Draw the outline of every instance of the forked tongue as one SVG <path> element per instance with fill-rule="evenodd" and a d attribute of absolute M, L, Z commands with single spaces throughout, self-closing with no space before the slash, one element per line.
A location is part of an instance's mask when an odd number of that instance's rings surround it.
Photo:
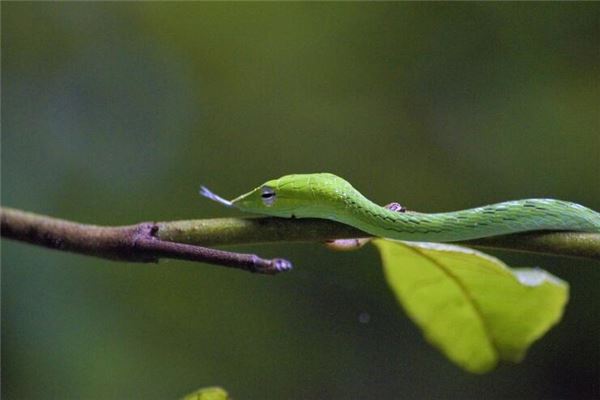
<path fill-rule="evenodd" d="M 200 189 L 199 194 L 204 197 L 222 204 L 228 207 L 233 207 L 233 205 L 232 201 L 227 200 L 219 196 L 211 191 L 206 187 L 201 185 Z"/>

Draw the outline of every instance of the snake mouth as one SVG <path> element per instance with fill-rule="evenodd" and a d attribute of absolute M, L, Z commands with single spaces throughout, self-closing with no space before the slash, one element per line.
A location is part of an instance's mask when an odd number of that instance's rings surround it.
<path fill-rule="evenodd" d="M 240 208 L 240 207 L 249 196 L 252 193 L 249 193 L 242 195 L 230 201 L 232 207 L 235 207 Z"/>

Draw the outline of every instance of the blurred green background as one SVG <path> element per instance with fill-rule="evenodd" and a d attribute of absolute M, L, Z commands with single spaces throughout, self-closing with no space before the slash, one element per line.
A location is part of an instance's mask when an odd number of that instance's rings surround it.
<path fill-rule="evenodd" d="M 196 195 L 201 182 L 227 197 L 239 194 L 267 179 L 290 173 L 330 171 L 344 177 L 379 204 L 397 200 L 409 208 L 425 211 L 450 210 L 515 198 L 556 196 L 600 209 L 600 73 L 599 3 L 508 4 L 356 3 L 2 3 L 2 205 L 98 224 L 128 224 L 149 220 L 167 220 L 239 215 Z M 330 253 L 318 244 L 237 247 L 266 256 L 283 256 L 295 261 L 295 271 L 272 278 L 194 263 L 170 261 L 154 265 L 117 263 L 2 241 L 2 397 L 6 399 L 173 399 L 202 386 L 222 385 L 237 399 L 487 398 L 583 399 L 600 397 L 600 265 L 591 261 L 495 252 L 513 266 L 541 266 L 571 283 L 572 296 L 563 321 L 531 349 L 523 364 L 505 365 L 485 376 L 468 375 L 427 344 L 399 307 L 386 287 L 376 252 L 370 248 L 351 254 Z"/>

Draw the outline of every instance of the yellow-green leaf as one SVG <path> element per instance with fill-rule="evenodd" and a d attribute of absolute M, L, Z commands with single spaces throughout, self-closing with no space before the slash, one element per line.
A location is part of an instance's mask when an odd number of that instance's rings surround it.
<path fill-rule="evenodd" d="M 449 359 L 470 372 L 483 373 L 493 369 L 499 360 L 518 362 L 523 358 L 528 347 L 561 319 L 564 307 L 568 299 L 568 284 L 541 269 L 511 269 L 499 260 L 481 252 L 459 246 L 429 243 L 401 242 L 379 239 L 372 241 L 380 251 L 388 283 L 411 319 L 421 328 L 426 338 L 443 352 Z"/>
<path fill-rule="evenodd" d="M 228 393 L 223 389 L 219 387 L 206 387 L 208 388 L 203 388 L 196 391 L 185 396 L 182 400 L 230 400 Z"/>

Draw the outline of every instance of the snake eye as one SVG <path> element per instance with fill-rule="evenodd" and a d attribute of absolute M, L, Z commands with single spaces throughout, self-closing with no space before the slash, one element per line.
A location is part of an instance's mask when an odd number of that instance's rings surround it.
<path fill-rule="evenodd" d="M 267 207 L 272 206 L 275 201 L 276 197 L 276 193 L 275 193 L 274 189 L 271 188 L 267 186 L 264 186 L 261 190 L 261 196 L 263 200 L 263 202 Z"/>

